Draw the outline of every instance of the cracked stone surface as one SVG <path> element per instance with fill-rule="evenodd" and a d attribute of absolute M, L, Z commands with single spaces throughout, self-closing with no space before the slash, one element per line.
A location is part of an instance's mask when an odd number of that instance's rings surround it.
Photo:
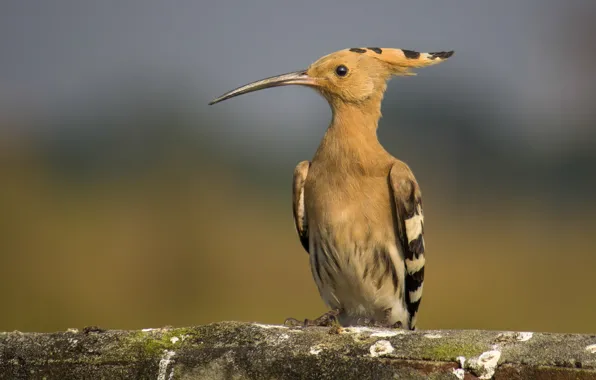
<path fill-rule="evenodd" d="M 364 378 L 387 379 L 401 378 L 416 379 L 467 379 L 484 378 L 507 379 L 596 379 L 596 335 L 562 334 L 465 330 L 412 331 L 366 328 L 327 328 L 319 327 L 297 328 L 253 323 L 221 322 L 197 327 L 149 329 L 134 331 L 106 330 L 95 328 L 43 334 L 14 332 L 0 333 L 0 379 L 244 379 L 360 379 Z"/>

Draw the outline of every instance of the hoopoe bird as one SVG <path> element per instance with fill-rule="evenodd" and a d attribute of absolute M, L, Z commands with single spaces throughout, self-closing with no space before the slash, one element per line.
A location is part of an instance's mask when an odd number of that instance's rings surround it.
<path fill-rule="evenodd" d="M 306 320 L 305 324 L 324 324 L 331 319 L 343 326 L 367 324 L 371 325 L 415 329 L 417 314 L 422 297 L 425 262 L 424 223 L 421 190 L 411 170 L 407 164 L 395 158 L 382 147 L 377 136 L 378 122 L 381 116 L 381 105 L 388 80 L 393 76 L 417 75 L 410 69 L 437 64 L 452 56 L 454 51 L 427 53 L 392 48 L 363 47 L 341 50 L 320 58 L 306 69 L 259 80 L 233 90 L 213 100 L 211 105 L 239 95 L 276 86 L 301 85 L 316 89 L 328 102 L 332 111 L 332 120 L 312 160 L 300 162 L 294 170 L 293 181 L 293 212 L 296 229 L 301 243 L 309 255 L 311 270 L 320 295 L 331 311 L 313 321 Z"/>

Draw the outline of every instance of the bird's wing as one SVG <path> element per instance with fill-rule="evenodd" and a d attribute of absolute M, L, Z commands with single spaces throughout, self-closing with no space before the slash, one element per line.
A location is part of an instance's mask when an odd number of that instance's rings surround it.
<path fill-rule="evenodd" d="M 304 186 L 310 165 L 310 161 L 302 161 L 295 167 L 293 178 L 293 212 L 296 229 L 302 244 L 307 253 L 309 252 L 309 247 L 308 224 L 306 214 L 304 198 Z"/>
<path fill-rule="evenodd" d="M 416 315 L 418 310 L 422 295 L 424 276 L 425 255 L 424 234 L 424 222 L 421 193 L 418 185 L 410 169 L 402 162 L 395 162 L 392 167 L 390 173 L 390 183 L 395 203 L 397 220 L 398 242 L 403 249 L 405 261 L 405 298 L 410 320 L 410 329 L 415 329 Z"/>

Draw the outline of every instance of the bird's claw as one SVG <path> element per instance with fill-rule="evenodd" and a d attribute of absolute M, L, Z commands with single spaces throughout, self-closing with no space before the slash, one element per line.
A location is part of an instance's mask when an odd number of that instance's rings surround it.
<path fill-rule="evenodd" d="M 294 318 L 287 318 L 284 322 L 284 326 L 291 327 L 302 327 L 303 325 L 306 321 L 302 322 Z"/>
<path fill-rule="evenodd" d="M 389 328 L 394 329 L 403 327 L 402 323 L 399 321 L 392 324 L 387 322 L 381 322 L 373 319 L 365 318 L 359 318 L 356 322 L 357 327 L 358 326 L 370 327 L 379 328 Z"/>
<path fill-rule="evenodd" d="M 332 310 L 325 313 L 319 317 L 313 320 L 306 319 L 302 322 L 294 318 L 288 318 L 284 321 L 284 325 L 290 327 L 308 327 L 312 326 L 321 327 L 329 327 L 339 325 L 338 316 L 340 312 L 339 310 Z"/>

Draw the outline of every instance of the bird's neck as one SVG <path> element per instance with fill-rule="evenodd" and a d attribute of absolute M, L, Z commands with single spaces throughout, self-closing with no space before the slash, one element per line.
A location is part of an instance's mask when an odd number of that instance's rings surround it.
<path fill-rule="evenodd" d="M 386 153 L 378 140 L 377 134 L 378 122 L 381 115 L 381 99 L 370 99 L 365 102 L 357 104 L 347 103 L 331 104 L 333 116 L 331 123 L 315 155 L 314 160 L 324 161 L 332 165 L 336 165 L 346 169 L 354 169 L 361 171 L 373 166 L 378 159 Z"/>
<path fill-rule="evenodd" d="M 337 130 L 343 133 L 356 132 L 363 135 L 359 137 L 368 137 L 366 138 L 377 140 L 376 132 L 378 127 L 378 122 L 381 116 L 381 99 L 374 97 L 360 103 L 331 102 L 332 114 L 332 121 L 329 128 Z"/>

